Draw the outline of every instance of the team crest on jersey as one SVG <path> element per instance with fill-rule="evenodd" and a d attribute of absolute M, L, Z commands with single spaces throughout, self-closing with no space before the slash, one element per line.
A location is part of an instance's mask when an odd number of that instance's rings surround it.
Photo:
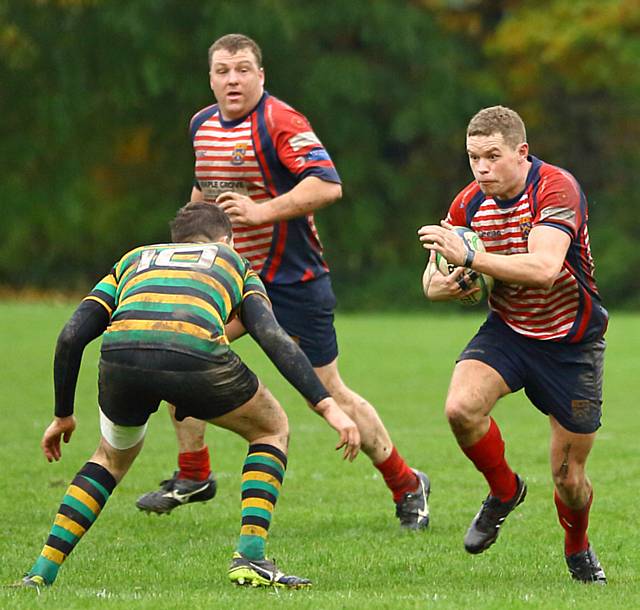
<path fill-rule="evenodd" d="M 243 164 L 245 155 L 247 151 L 248 145 L 245 143 L 236 144 L 233 150 L 231 164 L 234 165 L 239 165 Z"/>
<path fill-rule="evenodd" d="M 519 227 L 522 234 L 525 239 L 527 238 L 532 228 L 532 222 L 531 217 L 528 215 L 523 217 L 519 221 Z"/>

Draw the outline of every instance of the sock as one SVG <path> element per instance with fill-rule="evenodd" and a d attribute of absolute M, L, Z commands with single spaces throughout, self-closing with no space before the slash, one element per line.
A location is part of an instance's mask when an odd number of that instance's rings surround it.
<path fill-rule="evenodd" d="M 255 444 L 250 446 L 242 471 L 242 501 L 241 508 L 242 522 L 237 551 L 249 559 L 256 560 L 265 559 L 265 544 L 273 512 L 283 480 L 287 463 L 287 456 L 274 446 L 266 444 Z"/>
<path fill-rule="evenodd" d="M 504 453 L 505 444 L 501 436 L 500 431 L 495 421 L 491 417 L 489 431 L 478 441 L 474 445 L 461 449 L 474 464 L 479 471 L 483 474 L 489 485 L 491 495 L 497 497 L 504 502 L 512 499 L 517 491 L 517 483 L 515 475 L 505 460 Z"/>
<path fill-rule="evenodd" d="M 49 585 L 53 583 L 61 565 L 96 519 L 116 486 L 116 481 L 109 471 L 97 463 L 87 462 L 74 478 L 66 492 L 58 511 L 48 538 L 39 558 L 29 572 L 29 575 L 41 575 Z"/>
<path fill-rule="evenodd" d="M 178 479 L 189 479 L 197 481 L 203 481 L 207 479 L 211 473 L 210 458 L 207 445 L 203 449 L 193 452 L 187 452 L 179 453 L 178 460 L 179 470 Z"/>
<path fill-rule="evenodd" d="M 565 505 L 559 496 L 556 489 L 554 491 L 554 499 L 558 514 L 558 518 L 561 525 L 565 531 L 565 555 L 567 556 L 587 550 L 589 545 L 587 532 L 589 517 L 589 513 L 593 498 L 593 491 L 591 494 L 585 506 L 580 509 L 573 509 Z"/>
<path fill-rule="evenodd" d="M 381 473 L 387 486 L 392 491 L 394 502 L 397 503 L 401 501 L 405 493 L 415 492 L 419 484 L 418 478 L 397 451 L 394 446 L 388 458 L 382 462 L 374 465 Z"/>

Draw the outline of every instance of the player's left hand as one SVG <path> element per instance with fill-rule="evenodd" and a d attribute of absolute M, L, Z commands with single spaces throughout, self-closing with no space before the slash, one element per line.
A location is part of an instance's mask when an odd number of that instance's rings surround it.
<path fill-rule="evenodd" d="M 76 418 L 72 415 L 65 417 L 55 417 L 45 431 L 41 441 L 41 447 L 45 456 L 49 462 L 55 461 L 59 461 L 61 457 L 61 439 L 68 443 L 76 426 Z"/>
<path fill-rule="evenodd" d="M 224 210 L 234 224 L 239 224 L 247 226 L 254 226 L 267 223 L 269 221 L 265 214 L 266 208 L 262 205 L 256 204 L 250 197 L 231 191 L 225 191 L 216 197 L 216 203 L 220 208 Z"/>
<path fill-rule="evenodd" d="M 354 460 L 359 451 L 361 443 L 360 434 L 356 424 L 337 404 L 333 398 L 327 397 L 314 406 L 314 410 L 322 416 L 329 425 L 337 431 L 340 437 L 339 443 L 336 446 L 336 451 L 344 447 L 343 459 Z"/>
<path fill-rule="evenodd" d="M 466 258 L 467 251 L 462 239 L 458 234 L 451 230 L 454 227 L 445 221 L 441 221 L 440 225 L 426 225 L 419 228 L 417 232 L 421 243 L 425 249 L 434 250 L 440 253 L 449 262 L 457 266 L 462 266 Z"/>

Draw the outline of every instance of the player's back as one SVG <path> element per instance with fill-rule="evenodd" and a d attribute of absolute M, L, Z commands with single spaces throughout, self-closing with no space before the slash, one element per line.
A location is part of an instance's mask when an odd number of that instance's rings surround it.
<path fill-rule="evenodd" d="M 103 337 L 103 350 L 126 349 L 159 349 L 176 351 L 207 358 L 223 353 L 229 350 L 224 327 L 249 292 L 265 293 L 262 283 L 246 260 L 224 243 L 181 243 L 144 246 L 127 253 L 115 266 L 110 274 L 91 293 L 90 298 L 100 297 L 112 310 L 110 323 Z"/>

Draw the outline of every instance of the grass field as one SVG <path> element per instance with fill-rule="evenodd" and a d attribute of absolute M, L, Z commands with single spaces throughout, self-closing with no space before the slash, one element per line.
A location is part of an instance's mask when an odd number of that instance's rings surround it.
<path fill-rule="evenodd" d="M 530 485 L 527 500 L 508 520 L 496 545 L 479 557 L 464 553 L 461 539 L 486 492 L 484 481 L 457 448 L 441 411 L 454 358 L 481 320 L 481 314 L 457 317 L 455 308 L 425 306 L 423 315 L 341 315 L 337 322 L 342 352 L 341 371 L 348 383 L 376 405 L 403 456 L 414 466 L 427 471 L 433 480 L 432 527 L 420 535 L 399 530 L 389 492 L 364 455 L 352 464 L 343 463 L 332 449 L 336 436 L 279 377 L 247 338 L 238 342 L 238 351 L 278 396 L 291 417 L 290 464 L 270 535 L 268 551 L 287 570 L 314 579 L 313 590 L 286 592 L 235 589 L 226 581 L 226 571 L 239 527 L 239 471 L 247 446 L 229 432 L 210 428 L 207 436 L 220 487 L 213 502 L 180 508 L 168 517 L 146 517 L 134 508 L 135 498 L 174 471 L 177 445 L 164 407 L 152 418 L 144 451 L 110 500 L 98 522 L 64 564 L 54 587 L 38 596 L 35 591 L 0 588 L 0 608 L 217 608 L 276 607 L 320 609 L 357 608 L 551 608 L 640 608 L 638 501 L 640 474 L 638 397 L 640 393 L 640 315 L 612 315 L 606 366 L 604 423 L 588 467 L 596 489 L 589 534 L 609 577 L 608 587 L 590 587 L 572 583 L 564 566 L 561 529 L 556 519 L 548 466 L 548 424 L 521 393 L 502 401 L 494 413 L 506 439 L 508 460 Z M 40 454 L 39 439 L 52 414 L 52 358 L 56 335 L 73 307 L 64 303 L 0 303 L 2 439 L 0 443 L 0 512 L 4 534 L 0 539 L 0 584 L 12 583 L 28 569 L 39 553 L 66 486 L 97 445 L 96 376 L 97 344 L 87 348 L 75 406 L 79 426 L 60 463 L 49 465 Z"/>

